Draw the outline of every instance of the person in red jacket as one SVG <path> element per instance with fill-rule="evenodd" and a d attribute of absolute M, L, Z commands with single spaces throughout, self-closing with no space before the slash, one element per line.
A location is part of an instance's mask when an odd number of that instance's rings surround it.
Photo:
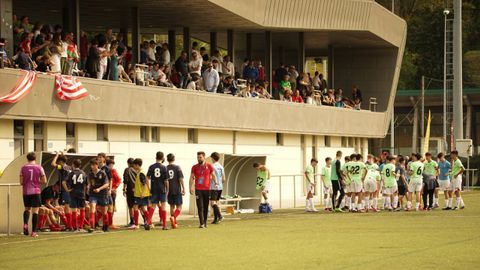
<path fill-rule="evenodd" d="M 112 159 L 107 159 L 106 163 L 110 170 L 112 175 L 111 184 L 111 194 L 113 202 L 113 205 L 109 207 L 108 212 L 108 217 L 109 227 L 112 229 L 117 229 L 117 228 L 113 223 L 113 217 L 115 209 L 115 201 L 117 192 L 117 188 L 118 188 L 121 182 L 121 179 L 117 171 L 114 167 L 115 161 Z"/>
<path fill-rule="evenodd" d="M 292 102 L 301 103 L 303 103 L 304 102 L 302 96 L 300 95 L 300 91 L 297 89 L 296 89 L 293 96 L 292 97 Z"/>

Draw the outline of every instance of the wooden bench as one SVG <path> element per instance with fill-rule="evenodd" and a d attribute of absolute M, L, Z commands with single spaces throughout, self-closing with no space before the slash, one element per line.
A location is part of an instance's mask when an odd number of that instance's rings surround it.
<path fill-rule="evenodd" d="M 237 210 L 240 210 L 240 204 L 242 201 L 255 200 L 260 200 L 260 198 L 258 197 L 240 197 L 238 198 L 234 198 L 222 199 L 219 201 L 220 207 L 226 207 L 224 208 L 235 206 L 236 211 Z"/>

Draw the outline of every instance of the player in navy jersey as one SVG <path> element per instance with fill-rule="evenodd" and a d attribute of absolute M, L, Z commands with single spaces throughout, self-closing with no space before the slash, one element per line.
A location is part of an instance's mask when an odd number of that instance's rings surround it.
<path fill-rule="evenodd" d="M 70 193 L 70 207 L 72 211 L 72 221 L 74 230 L 83 230 L 85 215 L 85 189 L 87 185 L 87 176 L 84 171 L 80 169 L 81 165 L 81 159 L 76 159 L 73 163 L 73 169 L 68 176 L 67 180 L 64 185 L 66 190 Z M 77 209 L 79 210 L 79 215 L 77 219 Z"/>
<path fill-rule="evenodd" d="M 106 154 L 104 153 L 97 153 L 97 158 L 99 162 L 99 168 L 106 173 L 109 182 L 109 186 L 107 192 L 107 199 L 108 203 L 107 212 L 107 225 L 110 225 L 110 217 L 113 217 L 113 213 L 114 209 L 113 204 L 113 199 L 111 193 L 113 181 L 112 180 L 112 172 L 110 168 L 107 163 L 108 158 Z M 101 217 L 100 214 L 98 214 L 97 218 L 97 222 Z"/>
<path fill-rule="evenodd" d="M 67 179 L 68 175 L 71 171 L 71 167 L 67 165 L 67 159 L 63 152 L 57 152 L 56 155 L 50 164 L 58 171 L 58 182 L 60 186 L 60 190 L 59 205 L 63 206 L 66 219 L 65 227 L 69 230 L 72 230 L 72 214 L 70 208 L 70 198 L 69 194 L 65 189 L 63 184 Z"/>
<path fill-rule="evenodd" d="M 90 217 L 90 224 L 92 227 L 88 232 L 92 232 L 94 227 L 95 221 L 96 206 L 98 205 L 103 218 L 103 231 L 108 231 L 108 219 L 107 215 L 108 199 L 108 193 L 109 183 L 108 178 L 105 172 L 99 169 L 99 161 L 95 158 L 90 161 L 91 171 L 88 176 L 89 188 Z"/>
<path fill-rule="evenodd" d="M 167 160 L 169 164 L 167 168 L 169 186 L 168 199 L 168 203 L 170 206 L 170 220 L 172 228 L 174 229 L 178 228 L 177 219 L 181 212 L 182 208 L 183 200 L 182 196 L 185 196 L 184 179 L 183 173 L 181 169 L 178 165 L 174 164 L 175 160 L 175 155 L 171 153 L 167 155 Z"/>
<path fill-rule="evenodd" d="M 166 209 L 167 195 L 169 186 L 166 167 L 162 164 L 164 161 L 164 153 L 160 151 L 156 153 L 156 163 L 152 164 L 149 168 L 147 174 L 147 178 L 150 182 L 151 190 L 151 207 L 147 210 L 151 220 L 157 205 L 159 208 L 159 215 L 163 230 L 167 230 L 166 222 L 167 214 Z"/>

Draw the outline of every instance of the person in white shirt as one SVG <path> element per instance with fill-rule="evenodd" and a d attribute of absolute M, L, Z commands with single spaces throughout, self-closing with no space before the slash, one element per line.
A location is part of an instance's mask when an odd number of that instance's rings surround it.
<path fill-rule="evenodd" d="M 204 71 L 203 76 L 204 83 L 206 91 L 216 93 L 220 78 L 218 72 L 213 68 L 213 64 L 209 63 L 206 70 Z"/>
<path fill-rule="evenodd" d="M 165 66 L 169 65 L 171 60 L 170 57 L 170 53 L 168 48 L 168 44 L 166 43 L 165 42 L 162 46 L 162 51 L 161 56 L 160 63 L 165 65 Z"/>
<path fill-rule="evenodd" d="M 219 51 L 217 50 L 215 50 L 212 55 L 211 58 L 212 63 L 215 59 L 218 63 L 215 68 L 219 73 L 224 73 L 223 70 L 223 58 L 221 56 Z"/>
<path fill-rule="evenodd" d="M 315 75 L 312 81 L 313 86 L 315 90 L 320 90 L 320 86 L 321 82 L 320 79 L 318 70 L 317 72 L 316 70 Z"/>
<path fill-rule="evenodd" d="M 229 54 L 224 57 L 223 66 L 223 74 L 225 74 L 225 76 L 230 76 L 234 77 L 235 73 L 235 67 L 233 63 L 234 62 L 231 62 Z"/>
<path fill-rule="evenodd" d="M 197 74 L 198 76 L 202 76 L 201 71 L 203 61 L 198 52 L 197 51 L 193 51 L 192 54 L 192 59 L 189 63 L 188 65 L 190 74 Z"/>
<path fill-rule="evenodd" d="M 151 62 L 151 63 L 155 62 L 156 58 L 155 56 L 156 46 L 155 41 L 151 40 L 148 47 L 146 52 L 147 54 L 147 62 Z"/>

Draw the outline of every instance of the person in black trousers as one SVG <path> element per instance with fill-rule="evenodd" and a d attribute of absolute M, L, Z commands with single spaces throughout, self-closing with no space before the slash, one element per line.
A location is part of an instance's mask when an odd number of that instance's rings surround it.
<path fill-rule="evenodd" d="M 433 200 L 434 194 L 436 187 L 436 180 L 435 176 L 424 174 L 423 177 L 423 188 L 422 192 L 423 200 L 423 210 L 427 210 L 428 211 L 432 210 L 433 206 Z M 428 203 L 427 205 L 427 201 L 428 199 Z"/>
<path fill-rule="evenodd" d="M 331 179 L 333 191 L 332 198 L 332 207 L 335 207 L 335 212 L 343 212 L 340 208 L 340 206 L 345 194 L 343 188 L 342 189 L 343 183 L 342 185 L 343 181 L 341 171 L 341 163 L 342 153 L 341 151 L 337 151 L 336 156 L 336 160 L 333 164 L 331 171 Z M 338 192 L 340 192 L 340 196 L 338 198 L 337 203 L 335 203 Z"/>
<path fill-rule="evenodd" d="M 218 188 L 218 184 L 217 181 L 214 167 L 210 164 L 205 161 L 205 152 L 197 152 L 197 158 L 198 164 L 196 164 L 192 167 L 190 180 L 189 182 L 190 190 L 190 194 L 196 196 L 196 202 L 199 216 L 200 228 L 206 228 L 207 226 L 208 211 L 209 207 L 210 193 L 210 181 L 214 181 L 214 186 Z"/>

